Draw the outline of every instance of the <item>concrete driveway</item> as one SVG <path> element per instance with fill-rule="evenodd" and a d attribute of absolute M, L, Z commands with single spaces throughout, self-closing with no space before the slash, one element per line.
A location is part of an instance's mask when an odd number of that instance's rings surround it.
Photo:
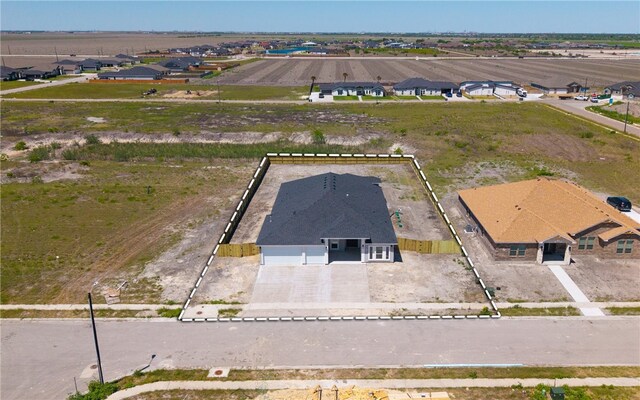
<path fill-rule="evenodd" d="M 260 266 L 250 303 L 281 303 L 288 302 L 292 303 L 309 302 L 321 303 L 338 302 L 369 302 L 370 298 L 366 264 L 338 264 L 340 265 L 300 266 Z"/>

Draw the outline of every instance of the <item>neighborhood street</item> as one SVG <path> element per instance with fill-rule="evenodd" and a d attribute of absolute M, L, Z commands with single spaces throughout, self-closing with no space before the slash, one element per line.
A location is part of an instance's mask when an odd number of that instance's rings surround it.
<path fill-rule="evenodd" d="M 105 380 L 112 380 L 146 366 L 156 353 L 150 368 L 201 368 L 224 367 L 266 368 L 289 367 L 341 367 L 412 366 L 459 364 L 590 365 L 640 365 L 640 318 L 634 317 L 581 318 L 552 318 L 548 317 L 487 320 L 414 321 L 385 321 L 213 323 L 180 323 L 173 320 L 98 320 L 97 325 Z M 0 396 L 3 400 L 31 398 L 43 399 L 59 399 L 74 391 L 74 376 L 81 391 L 96 373 L 94 348 L 90 322 L 81 320 L 4 320 L 0 322 L 2 354 Z"/>

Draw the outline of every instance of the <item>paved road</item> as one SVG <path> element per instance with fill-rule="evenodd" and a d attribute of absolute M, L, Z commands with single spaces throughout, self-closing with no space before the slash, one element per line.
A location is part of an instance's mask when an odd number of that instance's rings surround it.
<path fill-rule="evenodd" d="M 589 102 L 577 101 L 571 99 L 567 100 L 550 99 L 546 100 L 541 101 L 562 110 L 593 121 L 598 123 L 615 129 L 623 133 L 624 127 L 624 123 L 586 110 L 585 108 L 594 104 Z M 638 126 L 627 124 L 627 133 L 640 137 L 640 127 Z"/>
<path fill-rule="evenodd" d="M 48 83 L 40 83 L 42 84 L 28 86 L 0 91 L 0 95 L 4 95 L 8 94 L 21 92 L 55 86 L 65 85 L 71 83 L 84 82 L 90 79 L 95 79 L 97 75 L 95 74 L 86 74 L 75 78 L 70 78 L 51 81 L 48 81 Z"/>
<path fill-rule="evenodd" d="M 183 323 L 153 320 L 143 321 L 98 321 L 98 327 L 105 378 L 111 380 L 146 365 L 152 354 L 157 354 L 151 368 L 174 367 L 233 367 L 380 366 L 464 363 L 484 364 L 568 365 L 613 364 L 640 365 L 640 317 L 616 317 L 589 319 L 577 318 L 426 321 L 385 321 L 222 323 Z M 0 322 L 2 346 L 0 396 L 3 400 L 31 398 L 43 399 L 60 398 L 73 391 L 73 378 L 78 376 L 81 390 L 95 370 L 89 368 L 95 359 L 90 326 L 86 321 L 4 321 Z"/>

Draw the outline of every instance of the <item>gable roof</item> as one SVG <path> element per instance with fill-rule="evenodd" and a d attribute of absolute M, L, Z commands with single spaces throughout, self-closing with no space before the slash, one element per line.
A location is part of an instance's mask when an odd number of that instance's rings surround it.
<path fill-rule="evenodd" d="M 614 223 L 615 227 L 598 235 L 602 240 L 607 241 L 627 232 L 640 236 L 640 224 L 627 217 L 580 186 L 565 181 L 541 178 L 532 180 L 461 190 L 458 194 L 495 243 L 540 243 L 552 237 L 559 236 L 569 240 L 585 230 L 603 223 Z"/>
<path fill-rule="evenodd" d="M 98 75 L 99 78 L 105 78 L 128 77 L 150 77 L 157 78 L 163 74 L 162 72 L 156 69 L 143 66 L 138 66 L 128 69 L 124 69 L 119 71 L 100 73 Z"/>
<path fill-rule="evenodd" d="M 451 82 L 445 81 L 430 81 L 426 79 L 417 77 L 415 78 L 410 78 L 396 84 L 393 87 L 394 90 L 398 90 L 415 89 L 415 88 L 431 90 L 446 89 L 458 89 L 458 85 Z"/>
<path fill-rule="evenodd" d="M 354 90 L 360 87 L 365 88 L 369 88 L 375 90 L 380 90 L 384 91 L 384 87 L 380 84 L 376 82 L 337 82 L 335 83 L 320 83 L 319 86 L 321 91 L 330 90 L 334 90 L 342 88 L 343 89 L 349 89 Z"/>
<path fill-rule="evenodd" d="M 327 173 L 284 183 L 281 185 L 271 213 L 265 219 L 256 243 L 260 245 L 321 245 L 322 238 L 369 238 L 372 243 L 397 244 L 397 239 L 391 221 L 390 214 L 382 190 L 379 186 L 380 179 L 373 177 L 365 177 L 348 174 Z"/>

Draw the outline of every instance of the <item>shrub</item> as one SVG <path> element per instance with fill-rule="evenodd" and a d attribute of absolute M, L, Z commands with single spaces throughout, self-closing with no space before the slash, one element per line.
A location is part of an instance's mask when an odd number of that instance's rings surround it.
<path fill-rule="evenodd" d="M 20 141 L 15 144 L 14 149 L 18 151 L 22 151 L 28 149 L 28 147 L 24 141 Z"/>
<path fill-rule="evenodd" d="M 174 128 L 172 132 L 173 135 L 177 137 L 180 136 L 181 133 L 179 129 L 178 128 Z"/>
<path fill-rule="evenodd" d="M 484 306 L 480 312 L 480 315 L 491 315 L 491 313 L 486 305 L 485 308 Z"/>
<path fill-rule="evenodd" d="M 589 131 L 585 131 L 587 132 L 582 132 L 580 135 L 581 138 L 586 138 L 588 139 L 593 137 L 594 136 L 593 132 Z"/>
<path fill-rule="evenodd" d="M 394 150 L 394 154 L 399 154 L 399 155 L 403 154 L 403 150 L 399 147 L 398 147 Z"/>
<path fill-rule="evenodd" d="M 88 145 L 96 145 L 101 143 L 100 139 L 95 135 L 94 134 L 90 134 L 85 136 L 85 140 Z"/>
<path fill-rule="evenodd" d="M 50 145 L 51 149 L 54 150 L 60 149 L 62 147 L 60 143 L 56 142 L 52 142 Z"/>
<path fill-rule="evenodd" d="M 324 144 L 326 140 L 324 134 L 319 129 L 315 129 L 312 133 L 312 142 L 315 144 Z"/>
<path fill-rule="evenodd" d="M 103 400 L 118 390 L 117 384 L 112 382 L 108 382 L 103 384 L 97 381 L 91 381 L 88 386 L 88 392 L 85 394 L 77 393 L 72 395 L 68 397 L 68 400 Z"/>
<path fill-rule="evenodd" d="M 181 309 L 179 308 L 171 308 L 163 307 L 157 310 L 157 312 L 160 317 L 171 318 L 176 318 L 180 315 Z"/>
<path fill-rule="evenodd" d="M 49 159 L 50 157 L 51 148 L 48 146 L 40 146 L 35 148 L 30 152 L 28 156 L 28 160 L 33 163 L 39 162 L 43 160 Z"/>
<path fill-rule="evenodd" d="M 63 159 L 68 160 L 77 160 L 79 157 L 79 151 L 76 149 L 66 149 L 62 151 L 62 155 Z"/>
<path fill-rule="evenodd" d="M 532 170 L 533 174 L 536 176 L 554 176 L 554 172 L 550 171 L 544 167 L 534 167 Z"/>

